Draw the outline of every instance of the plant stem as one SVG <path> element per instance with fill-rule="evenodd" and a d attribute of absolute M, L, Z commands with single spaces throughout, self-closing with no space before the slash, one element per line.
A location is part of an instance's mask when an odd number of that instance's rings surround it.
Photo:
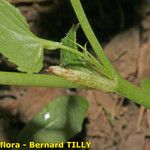
<path fill-rule="evenodd" d="M 51 71 L 51 72 L 57 75 L 64 77 L 64 78 L 76 83 L 79 83 L 77 84 L 82 85 L 88 88 L 89 90 L 90 88 L 95 89 L 102 90 L 108 92 L 112 92 L 116 91 L 116 90 L 118 86 L 117 82 L 113 80 L 111 80 L 105 77 L 101 76 L 98 74 L 89 70 L 79 70 L 67 69 L 57 66 L 52 66 L 49 68 Z"/>
<path fill-rule="evenodd" d="M 119 84 L 118 89 L 118 93 L 137 103 L 146 107 L 146 108 L 150 108 L 150 93 L 148 92 L 143 88 L 141 88 L 135 85 L 124 79 L 123 80 L 120 76 L 120 78 L 118 78 L 118 82 Z"/>
<path fill-rule="evenodd" d="M 44 46 L 44 48 L 48 49 L 49 50 L 66 49 L 64 50 L 66 50 L 77 55 L 77 56 L 84 57 L 84 54 L 79 51 L 76 50 L 72 48 L 61 44 L 62 43 L 47 40 L 43 39 L 40 39 L 42 42 Z"/>
<path fill-rule="evenodd" d="M 72 53 L 77 55 L 78 56 L 79 56 L 87 61 L 92 65 L 96 66 L 97 71 L 100 72 L 111 79 L 111 76 L 106 68 L 104 68 L 104 66 L 97 61 L 89 52 L 88 55 L 90 56 L 86 56 L 83 52 L 82 54 L 81 52 L 76 50 L 72 48 L 61 44 L 62 43 L 57 42 L 54 42 L 53 44 L 54 46 L 55 44 L 56 43 L 56 44 L 55 49 L 53 45 L 53 48 L 53 50 L 56 50 L 57 48 L 62 49 L 64 49 Z M 44 47 L 50 50 L 52 50 L 52 43 L 54 41 L 50 41 L 42 39 L 43 43 L 44 43 Z"/>
<path fill-rule="evenodd" d="M 146 107 L 150 108 L 150 94 L 145 90 L 144 89 L 134 85 L 126 80 L 125 80 L 119 76 L 117 72 L 113 67 L 112 65 L 103 51 L 101 46 L 96 37 L 89 23 L 85 13 L 84 11 L 81 3 L 80 0 L 71 0 L 71 3 L 73 7 L 80 24 L 85 34 L 91 45 L 97 56 L 101 62 L 105 69 L 106 68 L 108 70 L 112 77 L 114 76 L 117 78 L 115 78 L 118 82 L 118 88 L 117 92 L 126 97 L 132 100 L 137 103 Z"/>
<path fill-rule="evenodd" d="M 89 23 L 85 13 L 84 11 L 81 3 L 80 0 L 71 0 L 71 3 L 73 7 L 80 24 L 81 24 L 81 26 L 85 34 L 93 49 L 103 65 L 107 68 L 108 71 L 109 69 L 110 74 L 112 74 L 113 75 L 115 71 L 111 63 L 110 62 L 102 49 L 102 48 L 93 31 Z"/>
<path fill-rule="evenodd" d="M 60 77 L 53 75 L 34 74 L 18 73 L 4 72 L 0 72 L 0 84 L 3 85 L 11 85 L 28 86 L 32 86 L 47 87 L 70 88 L 84 88 L 80 86 L 79 85 L 66 80 L 61 77 Z"/>

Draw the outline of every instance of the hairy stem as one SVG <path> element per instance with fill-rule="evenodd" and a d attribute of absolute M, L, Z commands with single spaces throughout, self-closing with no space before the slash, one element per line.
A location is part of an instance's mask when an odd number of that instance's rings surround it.
<path fill-rule="evenodd" d="M 4 72 L 0 72 L 0 84 L 3 85 L 11 85 L 32 86 L 47 87 L 70 88 L 83 88 L 77 84 L 71 82 L 66 80 L 63 78 L 53 75 L 34 74 L 18 73 Z"/>

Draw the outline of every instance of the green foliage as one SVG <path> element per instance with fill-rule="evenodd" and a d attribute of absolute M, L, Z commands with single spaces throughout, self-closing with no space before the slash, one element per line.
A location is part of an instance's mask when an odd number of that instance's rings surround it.
<path fill-rule="evenodd" d="M 1 0 L 0 3 L 0 51 L 3 55 L 9 59 L 9 61 L 17 65 L 18 69 L 19 70 L 23 72 L 34 73 L 36 73 L 40 71 L 43 66 L 43 48 L 47 48 L 47 44 L 46 40 L 41 39 L 37 37 L 31 32 L 30 31 L 26 21 L 24 17 L 20 14 L 19 10 L 11 5 L 5 0 Z M 49 41 L 49 46 L 48 44 L 49 49 L 54 49 L 58 47 L 59 47 L 59 43 L 55 42 Z"/>
<path fill-rule="evenodd" d="M 24 18 L 19 12 L 20 11 L 11 5 L 5 0 L 1 0 L 0 5 L 0 52 L 12 62 L 16 64 L 18 66 L 18 70 L 31 73 L 34 72 L 38 72 L 42 68 L 43 54 L 43 46 L 35 36 L 31 33 L 27 24 Z"/>
<path fill-rule="evenodd" d="M 82 86 L 88 88 L 101 89 L 104 91 L 115 91 L 117 84 L 116 82 L 105 77 L 101 74 L 99 74 L 97 70 L 100 69 L 100 71 L 102 66 L 100 64 L 97 68 L 97 69 L 94 68 L 95 62 L 96 61 L 99 65 L 100 63 L 91 55 L 90 55 L 86 48 L 86 45 L 84 48 L 78 44 L 77 45 L 76 38 L 76 33 L 79 26 L 80 25 L 73 25 L 71 29 L 69 31 L 66 37 L 61 40 L 62 44 L 78 51 L 78 45 L 83 51 L 83 57 L 78 56 L 71 52 L 64 50 L 66 49 L 61 49 L 61 59 L 60 57 L 61 63 L 61 67 L 57 66 L 54 66 L 50 67 L 50 70 L 55 74 L 65 78 L 66 79 L 75 83 L 77 83 Z M 90 62 L 87 61 L 91 60 L 90 61 Z"/>
<path fill-rule="evenodd" d="M 75 78 L 78 79 L 81 75 L 82 79 L 78 81 L 73 81 L 69 75 L 66 80 L 72 81 L 76 84 L 76 83 L 82 86 L 86 86 L 88 88 L 96 88 L 101 89 L 107 91 L 114 91 L 117 85 L 115 81 L 107 79 L 106 77 L 110 77 L 109 72 L 107 72 L 107 68 L 103 67 L 101 63 L 97 60 L 84 48 L 76 43 L 76 33 L 79 25 L 74 25 L 70 30 L 66 37 L 60 42 L 62 43 L 41 39 L 37 37 L 30 32 L 27 24 L 25 20 L 19 12 L 19 11 L 4 0 L 0 1 L 0 11 L 1 9 L 0 16 L 1 20 L 0 21 L 0 29 L 1 33 L 0 40 L 0 52 L 12 62 L 15 63 L 20 71 L 30 73 L 35 73 L 39 72 L 43 65 L 43 48 L 47 48 L 47 49 L 51 50 L 59 48 L 61 49 L 61 66 L 66 67 L 72 68 L 76 73 L 76 70 L 80 70 L 82 72 L 75 74 Z M 91 84 L 91 82 L 89 82 L 89 78 L 92 72 L 96 74 L 92 77 L 96 77 L 96 80 L 95 84 Z M 82 53 L 78 49 L 79 46 L 83 51 Z M 84 75 L 87 74 L 87 77 Z M 97 77 L 100 75 L 100 78 Z M 32 80 L 30 83 L 32 84 Z M 58 75 L 60 74 L 55 74 Z"/>
<path fill-rule="evenodd" d="M 28 142 L 30 141 L 54 143 L 54 142 L 58 143 L 59 142 L 65 142 L 81 131 L 82 127 L 82 124 L 88 108 L 88 103 L 85 98 L 78 96 L 62 96 L 64 97 L 59 97 L 55 99 L 51 102 L 45 107 L 44 107 L 42 111 L 35 116 L 32 121 L 28 123 L 28 124 L 23 130 L 19 136 L 17 140 L 17 141 L 22 142 Z"/>
<path fill-rule="evenodd" d="M 62 49 L 61 52 L 61 56 L 60 60 L 61 62 L 61 66 L 65 66 L 63 67 L 70 66 L 77 66 L 81 64 L 82 60 L 82 58 L 81 57 L 74 54 L 65 50 L 66 49 Z M 62 44 L 66 46 L 70 47 L 78 51 L 78 47 L 76 43 L 76 33 L 79 27 L 78 23 L 77 25 L 73 25 L 72 27 L 66 36 L 66 37 L 61 40 Z"/>
<path fill-rule="evenodd" d="M 70 0 L 70 1 L 72 5 L 76 15 L 83 30 L 86 36 L 94 51 L 100 61 L 101 65 L 105 67 L 105 69 L 106 67 L 108 72 L 113 78 L 115 75 L 115 71 L 112 65 L 107 57 L 104 52 L 93 31 L 89 23 L 85 13 L 82 7 L 82 5 L 80 1 L 81 0 Z"/>
<path fill-rule="evenodd" d="M 80 46 L 76 41 L 76 34 L 78 27 L 78 25 L 73 26 L 65 38 L 60 42 L 56 42 L 38 38 L 30 32 L 29 28 L 25 20 L 16 8 L 11 5 L 5 0 L 0 0 L 0 52 L 12 62 L 17 65 L 19 71 L 30 73 L 31 74 L 21 73 L 16 73 L 0 72 L 0 84 L 37 86 L 70 87 L 91 88 L 101 90 L 108 92 L 117 92 L 126 97 L 150 109 L 150 94 L 144 89 L 150 89 L 148 84 L 150 81 L 146 80 L 142 82 L 142 88 L 134 85 L 121 77 L 117 71 L 113 67 L 109 60 L 103 51 L 101 46 L 96 37 L 88 21 L 81 4 L 80 0 L 72 0 L 70 1 L 74 9 L 80 24 L 84 32 L 96 55 L 96 58 L 88 52 L 85 47 Z M 76 134 L 81 131 L 83 120 L 88 107 L 87 101 L 81 97 L 68 96 L 66 97 L 61 97 L 50 103 L 25 127 L 18 138 L 19 142 L 27 142 L 33 140 L 39 142 L 60 142 L 65 141 L 72 137 Z M 54 74 L 61 77 L 57 77 L 53 75 L 34 75 L 33 73 L 39 72 L 43 65 L 43 49 L 46 48 L 50 50 L 61 49 L 61 66 L 52 66 L 47 69 L 47 73 Z M 83 51 L 78 51 L 79 46 Z M 67 82 L 68 80 L 72 82 Z"/>
<path fill-rule="evenodd" d="M 56 66 L 48 69 L 48 72 L 53 73 L 74 83 L 79 85 L 79 87 L 92 88 L 109 92 L 117 92 L 140 104 L 150 108 L 149 100 L 150 94 L 146 98 L 144 94 L 149 94 L 142 88 L 138 87 L 130 83 L 122 78 L 119 74 L 113 67 L 109 60 L 103 51 L 101 46 L 96 37 L 88 21 L 85 13 L 82 7 L 80 0 L 72 0 L 70 1 L 74 9 L 80 24 L 97 57 L 97 58 L 90 54 L 86 49 L 86 47 L 83 47 L 76 43 L 76 32 L 78 28 L 77 25 L 72 27 L 66 37 L 61 42 L 57 42 L 41 39 L 37 37 L 30 32 L 27 24 L 25 20 L 22 16 L 17 9 L 12 6 L 5 0 L 1 0 L 0 3 L 0 52 L 12 62 L 17 65 L 18 69 L 21 71 L 31 73 L 39 72 L 43 65 L 42 63 L 43 59 L 43 48 L 46 48 L 50 50 L 61 49 L 61 59 L 63 68 Z M 23 85 L 35 85 L 44 86 L 41 82 L 37 85 L 37 81 L 30 80 L 27 84 L 23 83 Z M 1 82 L 4 84 L 9 83 L 10 77 L 8 80 L 3 76 L 5 82 Z M 21 77 L 19 80 L 16 80 L 16 84 L 20 85 L 19 84 L 20 79 L 23 81 L 24 77 L 18 76 Z M 79 46 L 84 52 L 79 51 L 78 48 Z M 94 76 L 96 80 L 90 81 Z M 48 82 L 51 84 L 52 83 L 54 86 L 54 82 Z M 50 80 L 46 78 L 42 81 L 48 80 Z M 84 64 L 82 68 L 80 64 Z M 78 67 L 71 67 L 76 65 Z M 66 85 L 64 82 L 64 88 Z M 66 70 L 69 68 L 70 70 Z M 11 84 L 15 82 L 11 82 Z"/>

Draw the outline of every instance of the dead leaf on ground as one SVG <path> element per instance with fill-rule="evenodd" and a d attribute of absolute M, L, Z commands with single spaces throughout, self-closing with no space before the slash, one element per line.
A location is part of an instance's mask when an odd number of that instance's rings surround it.
<path fill-rule="evenodd" d="M 125 144 L 123 148 L 122 146 L 122 150 L 143 150 L 144 146 L 144 135 L 140 134 L 131 134 L 127 139 L 125 142 Z"/>

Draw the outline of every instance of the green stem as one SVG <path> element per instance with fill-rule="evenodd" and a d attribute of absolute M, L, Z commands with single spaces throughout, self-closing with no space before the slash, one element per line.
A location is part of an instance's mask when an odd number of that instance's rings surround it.
<path fill-rule="evenodd" d="M 104 66 L 105 67 L 109 70 L 109 71 L 113 76 L 114 72 L 112 71 L 115 71 L 112 65 L 103 51 L 101 46 L 94 33 L 89 23 L 85 13 L 82 7 L 82 5 L 80 1 L 81 0 L 71 0 L 71 3 L 73 7 L 80 24 L 81 24 L 81 26 L 85 34 L 93 49 Z"/>
<path fill-rule="evenodd" d="M 47 40 L 43 39 L 40 39 L 42 42 L 44 46 L 44 48 L 51 50 L 64 49 L 68 51 L 77 55 L 77 56 L 84 57 L 84 54 L 79 51 L 76 50 L 72 48 L 61 44 L 62 43 Z"/>
<path fill-rule="evenodd" d="M 137 86 L 124 79 L 120 78 L 118 78 L 118 82 L 119 84 L 118 89 L 118 93 L 137 103 L 146 107 L 146 108 L 150 108 L 150 93 L 149 93 L 145 90 L 144 89 Z"/>
<path fill-rule="evenodd" d="M 112 65 L 103 51 L 101 46 L 96 37 L 89 23 L 85 13 L 82 7 L 80 0 L 71 0 L 71 3 L 73 7 L 80 24 L 86 36 L 90 43 L 98 58 L 106 69 L 107 69 L 113 78 L 113 75 L 118 82 L 118 88 L 117 92 L 126 97 L 132 100 L 137 103 L 146 107 L 150 108 L 150 94 L 145 90 L 123 79 L 119 76 L 117 72 L 113 67 Z"/>
<path fill-rule="evenodd" d="M 18 73 L 2 72 L 0 72 L 0 84 L 3 85 L 11 85 L 28 86 L 32 86 L 47 87 L 70 88 L 83 88 L 77 84 L 71 82 L 64 79 L 64 78 L 53 75 L 34 74 Z"/>
<path fill-rule="evenodd" d="M 113 79 L 112 76 L 111 76 L 106 68 L 103 67 L 105 66 L 103 66 L 98 62 L 99 61 L 95 59 L 93 55 L 91 55 L 88 51 L 87 54 L 88 52 L 87 57 L 87 61 L 91 63 L 89 64 L 93 64 L 91 65 L 95 66 L 96 71 L 111 79 Z"/>

